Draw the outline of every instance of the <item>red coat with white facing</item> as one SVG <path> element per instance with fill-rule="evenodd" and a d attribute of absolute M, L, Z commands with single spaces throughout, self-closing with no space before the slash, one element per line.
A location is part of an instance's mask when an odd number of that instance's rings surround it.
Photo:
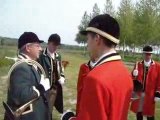
<path fill-rule="evenodd" d="M 113 59 L 108 58 L 110 59 L 110 60 L 99 65 L 90 71 L 82 81 L 83 82 L 80 94 L 80 98 L 78 108 L 78 113 L 76 117 L 75 118 L 71 118 L 71 120 L 127 120 L 127 118 L 129 106 L 131 95 L 131 93 L 133 89 L 133 83 L 130 75 L 127 69 L 121 60 Z M 79 87 L 78 90 L 80 90 Z"/>
<path fill-rule="evenodd" d="M 155 111 L 155 102 L 154 100 L 155 96 L 155 92 L 158 91 L 160 92 L 160 65 L 156 62 L 152 61 L 152 62 L 149 69 L 146 79 L 145 95 L 144 100 L 143 109 L 142 111 L 143 115 L 152 116 L 154 115 Z M 137 80 L 139 80 L 142 84 L 143 82 L 143 77 L 144 67 L 144 63 L 143 61 L 138 63 L 138 73 Z M 133 101 L 131 105 L 131 110 L 136 113 L 138 112 L 139 104 L 140 103 L 139 99 L 134 101 Z M 137 93 L 140 95 L 141 95 L 141 93 Z"/>

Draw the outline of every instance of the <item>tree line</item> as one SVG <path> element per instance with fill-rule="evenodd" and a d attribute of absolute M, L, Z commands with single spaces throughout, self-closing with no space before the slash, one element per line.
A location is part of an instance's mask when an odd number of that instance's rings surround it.
<path fill-rule="evenodd" d="M 78 30 L 81 31 L 81 30 L 85 30 L 90 20 L 97 15 L 104 13 L 108 14 L 116 18 L 120 25 L 121 31 L 120 40 L 120 44 L 121 46 L 125 44 L 126 45 L 132 48 L 132 47 L 139 46 L 143 46 L 147 44 L 152 45 L 160 45 L 160 0 L 140 0 L 136 2 L 134 1 L 136 0 L 121 0 L 120 5 L 116 11 L 115 7 L 113 5 L 112 0 L 106 0 L 105 4 L 104 5 L 104 9 L 102 10 L 99 8 L 97 3 L 94 4 L 93 9 L 91 13 L 89 13 L 85 11 L 83 16 L 82 17 L 80 25 L 78 26 Z M 86 37 L 78 33 L 76 35 L 75 41 L 79 44 L 85 44 L 86 42 Z"/>

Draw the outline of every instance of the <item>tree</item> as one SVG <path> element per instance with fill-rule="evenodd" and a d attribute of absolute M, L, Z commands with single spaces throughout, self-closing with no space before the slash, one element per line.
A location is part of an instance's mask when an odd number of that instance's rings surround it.
<path fill-rule="evenodd" d="M 100 9 L 97 4 L 96 2 L 93 7 L 92 13 L 90 15 L 90 19 L 91 19 L 100 14 Z"/>
<path fill-rule="evenodd" d="M 132 40 L 133 36 L 133 24 L 134 12 L 134 8 L 132 3 L 131 0 L 122 0 L 120 4 L 118 15 L 118 19 L 120 26 L 121 30 L 121 34 L 120 39 L 122 40 L 121 43 L 122 45 L 124 42 L 125 39 L 125 43 L 130 46 L 136 41 L 134 41 Z"/>
<path fill-rule="evenodd" d="M 86 10 L 82 18 L 80 25 L 78 26 L 78 30 L 81 31 L 85 30 L 87 27 L 91 19 L 96 16 L 100 14 L 100 10 L 97 4 L 96 2 L 93 7 L 92 13 L 89 14 L 89 16 Z M 86 37 L 78 33 L 76 35 L 75 41 L 79 44 L 83 44 L 85 47 L 86 41 Z"/>
<path fill-rule="evenodd" d="M 4 44 L 5 39 L 3 38 L 1 38 L 0 43 L 2 47 Z"/>
<path fill-rule="evenodd" d="M 86 11 L 85 12 L 82 18 L 80 25 L 78 26 L 78 30 L 81 31 L 85 30 L 88 25 L 88 24 L 90 20 L 90 18 Z M 75 41 L 79 44 L 85 44 L 86 42 L 86 37 L 82 35 L 78 32 L 76 35 Z"/>
<path fill-rule="evenodd" d="M 106 0 L 106 2 L 104 6 L 104 10 L 103 13 L 108 14 L 112 16 L 115 16 L 115 12 L 112 2 L 112 0 Z"/>
<path fill-rule="evenodd" d="M 139 45 L 152 44 L 160 44 L 160 39 L 159 32 L 158 32 L 160 29 L 159 24 L 160 26 L 159 17 L 159 12 L 157 11 L 159 8 L 159 2 L 156 0 L 139 0 L 141 1 L 137 3 L 135 14 L 134 21 L 135 24 L 134 29 L 134 34 L 136 38 L 139 42 L 138 41 Z"/>
<path fill-rule="evenodd" d="M 132 46 L 134 47 L 135 46 L 135 42 L 133 34 L 133 22 L 134 12 L 134 8 L 132 3 L 131 0 L 122 0 L 120 4 L 120 5 L 117 17 L 118 21 L 120 25 L 121 30 L 120 41 L 121 39 L 120 44 L 123 45 L 123 58 L 124 56 L 124 49 L 126 46 L 126 45 L 131 47 Z"/>

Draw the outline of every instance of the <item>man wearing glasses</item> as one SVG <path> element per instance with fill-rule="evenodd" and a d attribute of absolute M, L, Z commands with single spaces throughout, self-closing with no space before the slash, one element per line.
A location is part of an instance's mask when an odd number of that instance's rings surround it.
<path fill-rule="evenodd" d="M 18 40 L 18 47 L 19 51 L 18 60 L 11 68 L 9 72 L 10 73 L 8 77 L 10 78 L 9 81 L 9 86 L 8 90 L 7 103 L 10 108 L 14 113 L 10 114 L 8 114 L 12 112 L 6 111 L 9 109 L 6 109 L 5 118 L 5 120 L 13 120 L 13 115 L 15 120 L 19 120 L 17 119 L 24 120 L 49 120 L 48 108 L 48 104 L 45 97 L 45 94 L 48 89 L 50 89 L 49 79 L 45 79 L 43 74 L 44 72 L 40 74 L 40 68 L 42 72 L 43 71 L 44 71 L 42 67 L 36 62 L 37 58 L 39 58 L 39 55 L 42 49 L 40 44 L 44 41 L 40 41 L 36 34 L 32 32 L 24 32 L 20 37 Z M 23 108 L 23 110 L 18 112 L 15 112 L 22 106 L 26 106 L 26 109 Z M 29 103 L 31 104 L 26 105 L 24 104 Z"/>

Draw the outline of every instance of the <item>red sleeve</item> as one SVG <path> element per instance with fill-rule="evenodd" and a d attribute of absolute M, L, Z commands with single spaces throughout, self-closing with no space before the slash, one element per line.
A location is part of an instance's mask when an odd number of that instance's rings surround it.
<path fill-rule="evenodd" d="M 109 98 L 110 98 L 109 94 L 106 88 L 103 87 L 96 79 L 92 78 L 89 78 L 87 76 L 84 82 L 83 90 L 81 96 L 79 112 L 76 119 L 72 119 L 75 120 L 107 120 L 109 119 L 107 115 L 108 113 L 109 115 L 109 108 L 110 102 Z"/>
<path fill-rule="evenodd" d="M 89 67 L 85 64 L 82 64 L 80 68 L 79 73 L 77 87 L 77 102 L 76 109 L 76 113 L 77 115 L 79 111 L 79 107 L 81 96 L 83 84 L 83 80 L 87 75 L 89 71 Z"/>
<path fill-rule="evenodd" d="M 160 92 L 160 64 L 158 64 L 158 69 L 159 67 L 158 72 L 157 85 L 156 92 Z"/>

